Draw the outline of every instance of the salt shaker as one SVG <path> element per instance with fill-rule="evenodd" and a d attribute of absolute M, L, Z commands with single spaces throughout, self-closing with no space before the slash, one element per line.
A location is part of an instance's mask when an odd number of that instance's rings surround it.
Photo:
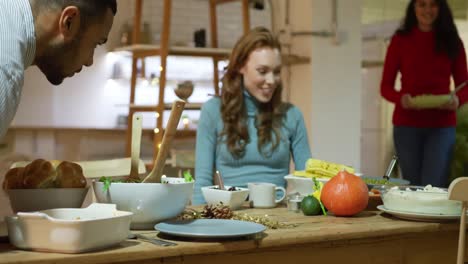
<path fill-rule="evenodd" d="M 301 211 L 301 203 L 304 197 L 300 193 L 296 192 L 288 195 L 287 203 L 287 207 L 289 211 L 292 211 L 298 213 Z"/>

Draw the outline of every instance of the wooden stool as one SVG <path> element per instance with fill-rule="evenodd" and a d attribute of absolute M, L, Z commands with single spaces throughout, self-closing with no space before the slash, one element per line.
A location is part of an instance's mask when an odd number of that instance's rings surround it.
<path fill-rule="evenodd" d="M 457 264 L 464 264 L 465 248 L 466 224 L 466 213 L 468 202 L 468 177 L 462 177 L 454 180 L 450 185 L 448 191 L 448 199 L 453 200 L 462 201 L 462 208 L 460 222 L 460 226 L 458 247 L 457 260 Z"/>

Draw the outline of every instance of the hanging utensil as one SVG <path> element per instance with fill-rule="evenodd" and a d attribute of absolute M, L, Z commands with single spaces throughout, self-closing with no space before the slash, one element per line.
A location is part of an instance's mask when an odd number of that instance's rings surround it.
<path fill-rule="evenodd" d="M 158 154 L 154 162 L 152 170 L 146 177 L 142 182 L 160 182 L 161 175 L 170 149 L 171 144 L 177 130 L 177 126 L 180 120 L 181 115 L 184 109 L 185 101 L 178 100 L 173 103 L 170 116 L 165 130 L 161 145 L 160 146 Z"/>
<path fill-rule="evenodd" d="M 131 153 L 131 163 L 130 174 L 126 181 L 127 182 L 140 182 L 138 167 L 139 166 L 140 154 L 141 137 L 142 131 L 142 119 L 143 119 L 141 114 L 134 113 L 132 119 L 132 130 Z"/>

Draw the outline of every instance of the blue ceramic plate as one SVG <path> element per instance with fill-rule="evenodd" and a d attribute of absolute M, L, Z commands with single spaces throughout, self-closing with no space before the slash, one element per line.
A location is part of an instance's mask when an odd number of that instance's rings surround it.
<path fill-rule="evenodd" d="M 176 220 L 159 223 L 155 225 L 155 229 L 161 232 L 161 233 L 175 236 L 190 237 L 217 238 L 238 237 L 251 235 L 263 232 L 267 228 L 263 225 L 251 222 L 234 220 L 218 219 L 198 219 L 194 220 Z"/>

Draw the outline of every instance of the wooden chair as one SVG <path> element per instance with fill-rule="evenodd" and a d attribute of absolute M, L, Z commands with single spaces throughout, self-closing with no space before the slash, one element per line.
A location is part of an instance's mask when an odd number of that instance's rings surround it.
<path fill-rule="evenodd" d="M 451 200 L 461 201 L 462 205 L 462 208 L 460 220 L 460 226 L 458 247 L 457 260 L 457 264 L 464 264 L 465 248 L 466 226 L 466 218 L 468 203 L 468 177 L 462 177 L 454 180 L 450 185 L 448 190 L 449 196 L 447 197 Z"/>

